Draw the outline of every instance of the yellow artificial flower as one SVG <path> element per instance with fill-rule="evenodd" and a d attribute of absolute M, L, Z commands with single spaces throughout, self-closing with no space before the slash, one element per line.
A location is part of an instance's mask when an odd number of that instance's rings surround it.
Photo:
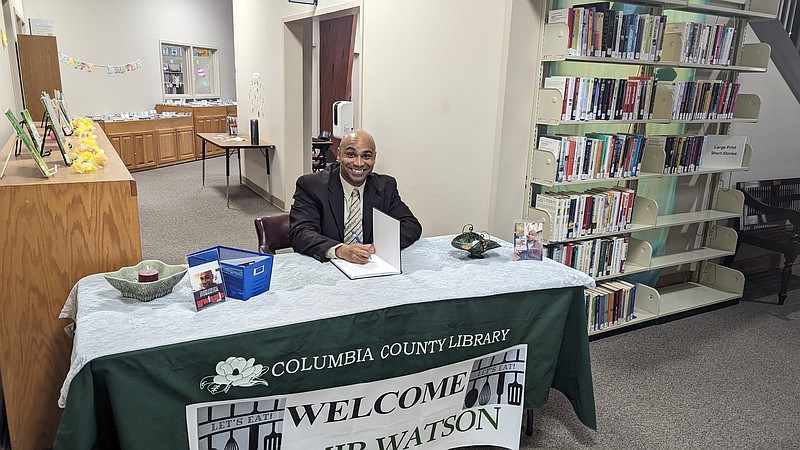
<path fill-rule="evenodd" d="M 73 124 L 78 139 L 79 149 L 71 155 L 73 159 L 73 163 L 72 167 L 75 172 L 82 173 L 92 173 L 103 167 L 107 163 L 108 159 L 103 149 L 99 148 L 96 139 L 96 135 L 93 134 L 94 128 L 93 122 L 89 119 L 85 118 L 74 118 Z"/>

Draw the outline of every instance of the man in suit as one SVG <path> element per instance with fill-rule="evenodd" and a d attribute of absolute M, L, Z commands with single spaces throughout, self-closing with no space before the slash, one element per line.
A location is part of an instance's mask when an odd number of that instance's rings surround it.
<path fill-rule="evenodd" d="M 321 261 L 337 258 L 360 264 L 366 263 L 373 252 L 372 211 L 374 207 L 400 221 L 400 248 L 406 248 L 420 238 L 422 227 L 411 211 L 402 201 L 398 193 L 396 181 L 393 177 L 372 172 L 376 157 L 376 146 L 373 137 L 363 130 L 354 130 L 343 136 L 338 149 L 337 162 L 322 171 L 301 176 L 297 181 L 293 204 L 291 208 L 289 238 L 295 251 L 311 256 Z"/>

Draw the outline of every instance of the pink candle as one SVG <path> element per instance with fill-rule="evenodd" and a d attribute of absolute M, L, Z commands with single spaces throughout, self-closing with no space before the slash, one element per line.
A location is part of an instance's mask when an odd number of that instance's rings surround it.
<path fill-rule="evenodd" d="M 138 272 L 138 282 L 148 282 L 157 281 L 159 276 L 158 270 L 154 269 L 143 269 Z"/>

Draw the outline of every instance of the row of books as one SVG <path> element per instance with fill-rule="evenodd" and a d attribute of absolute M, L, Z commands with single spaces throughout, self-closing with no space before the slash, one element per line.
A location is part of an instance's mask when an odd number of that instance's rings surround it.
<path fill-rule="evenodd" d="M 667 16 L 644 14 L 625 14 L 621 11 L 610 10 L 610 2 L 601 2 L 548 11 L 547 23 L 565 23 L 569 31 L 567 51 L 567 55 L 606 57 L 652 61 L 660 60 L 662 53 L 663 41 L 667 20 Z"/>
<path fill-rule="evenodd" d="M 736 30 L 733 26 L 716 25 L 694 22 L 667 23 L 666 33 L 680 35 L 682 42 L 680 51 L 679 62 L 686 63 L 717 65 L 730 65 L 736 37 Z"/>
<path fill-rule="evenodd" d="M 678 135 L 676 136 L 650 136 L 648 142 L 649 146 L 663 149 L 666 155 L 663 174 L 677 174 L 697 171 L 706 168 L 741 168 L 747 136 L 709 135 Z"/>
<path fill-rule="evenodd" d="M 721 120 L 733 118 L 733 112 L 740 87 L 740 83 L 730 83 L 717 80 L 700 80 L 696 81 L 662 82 L 658 84 L 673 94 L 673 102 L 671 118 L 675 120 Z"/>
<path fill-rule="evenodd" d="M 597 78 L 566 76 L 551 76 L 544 79 L 544 88 L 558 89 L 562 96 L 562 121 L 575 120 L 643 120 L 652 119 L 656 88 L 656 81 L 651 77 L 630 77 L 626 79 Z"/>
<path fill-rule="evenodd" d="M 538 148 L 552 152 L 558 160 L 555 182 L 569 182 L 583 180 L 634 177 L 640 175 L 642 158 L 647 140 L 643 135 L 622 133 L 616 134 L 588 133 L 584 136 L 552 135 L 540 136 Z"/>
<path fill-rule="evenodd" d="M 624 268 L 628 250 L 628 236 L 593 239 L 593 240 L 547 245 L 547 257 L 594 277 L 619 275 L 624 273 Z"/>
<path fill-rule="evenodd" d="M 611 187 L 609 188 L 593 188 L 583 192 L 576 192 L 572 191 L 540 193 L 536 195 L 536 207 L 548 213 L 551 217 L 549 242 L 557 242 L 592 235 L 625 231 L 631 228 L 635 190 L 622 187 Z"/>
<path fill-rule="evenodd" d="M 585 288 L 585 305 L 588 322 L 588 332 L 596 331 L 627 322 L 636 318 L 635 312 L 636 285 L 623 280 L 599 283 L 595 288 Z"/>

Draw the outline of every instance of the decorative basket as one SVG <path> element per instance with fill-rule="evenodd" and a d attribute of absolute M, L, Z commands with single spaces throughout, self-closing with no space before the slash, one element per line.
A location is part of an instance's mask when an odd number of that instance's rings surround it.
<path fill-rule="evenodd" d="M 145 260 L 134 266 L 124 267 L 117 271 L 105 274 L 105 279 L 115 288 L 120 291 L 123 297 L 136 299 L 142 302 L 148 302 L 160 297 L 167 295 L 184 276 L 188 269 L 188 265 L 168 265 L 158 260 Z M 159 280 L 150 282 L 138 282 L 138 272 L 144 269 L 154 269 L 159 271 Z"/>

